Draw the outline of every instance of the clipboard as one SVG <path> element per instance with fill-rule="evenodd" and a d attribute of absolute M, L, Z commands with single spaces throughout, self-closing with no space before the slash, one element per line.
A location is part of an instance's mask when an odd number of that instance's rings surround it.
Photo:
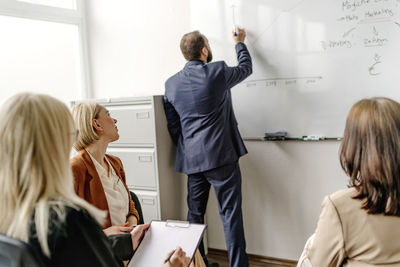
<path fill-rule="evenodd" d="M 196 250 L 204 234 L 206 227 L 204 224 L 194 224 L 183 221 L 158 221 L 152 220 L 150 226 L 139 246 L 136 250 L 131 260 L 128 265 L 128 267 L 157 267 L 164 263 L 168 253 L 180 246 L 189 258 L 193 259 Z"/>

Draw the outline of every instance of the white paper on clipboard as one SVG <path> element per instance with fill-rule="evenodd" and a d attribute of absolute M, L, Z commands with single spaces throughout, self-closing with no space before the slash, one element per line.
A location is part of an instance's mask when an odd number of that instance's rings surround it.
<path fill-rule="evenodd" d="M 160 267 L 166 258 L 168 253 L 180 246 L 185 253 L 187 257 L 193 258 L 193 257 L 206 229 L 206 225 L 202 224 L 192 224 L 188 222 L 176 221 L 152 221 L 150 227 L 136 251 L 129 264 L 128 267 Z"/>

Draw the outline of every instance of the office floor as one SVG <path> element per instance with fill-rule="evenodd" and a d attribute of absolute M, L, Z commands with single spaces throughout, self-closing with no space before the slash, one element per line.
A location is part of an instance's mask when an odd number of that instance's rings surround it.
<path fill-rule="evenodd" d="M 287 260 L 272 258 L 257 256 L 253 255 L 249 255 L 249 262 L 251 267 L 296 267 L 296 263 L 295 261 Z M 211 263 L 218 263 L 220 267 L 229 267 L 229 263 L 228 258 L 226 251 L 219 250 L 213 249 L 209 249 L 207 257 L 210 264 Z"/>

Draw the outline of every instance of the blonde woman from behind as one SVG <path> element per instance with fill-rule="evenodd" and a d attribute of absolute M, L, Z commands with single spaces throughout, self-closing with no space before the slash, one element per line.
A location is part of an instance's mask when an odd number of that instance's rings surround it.
<path fill-rule="evenodd" d="M 104 234 L 99 224 L 103 222 L 105 214 L 77 196 L 74 192 L 72 175 L 69 163 L 69 154 L 76 135 L 76 130 L 69 110 L 63 103 L 49 96 L 37 94 L 23 93 L 14 96 L 5 102 L 0 110 L 0 182 L 0 233 L 27 242 L 45 266 L 121 266 L 117 255 L 110 246 L 110 241 Z M 148 225 L 137 227 L 129 234 L 113 239 L 114 243 L 121 243 L 125 247 L 129 245 L 133 249 L 138 246 L 139 241 Z"/>

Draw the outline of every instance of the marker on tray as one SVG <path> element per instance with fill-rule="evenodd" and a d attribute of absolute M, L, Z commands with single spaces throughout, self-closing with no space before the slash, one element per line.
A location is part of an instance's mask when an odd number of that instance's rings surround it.
<path fill-rule="evenodd" d="M 324 140 L 325 138 L 326 137 L 315 135 L 310 135 L 308 136 L 304 136 L 300 138 L 301 140 L 308 141 Z"/>

